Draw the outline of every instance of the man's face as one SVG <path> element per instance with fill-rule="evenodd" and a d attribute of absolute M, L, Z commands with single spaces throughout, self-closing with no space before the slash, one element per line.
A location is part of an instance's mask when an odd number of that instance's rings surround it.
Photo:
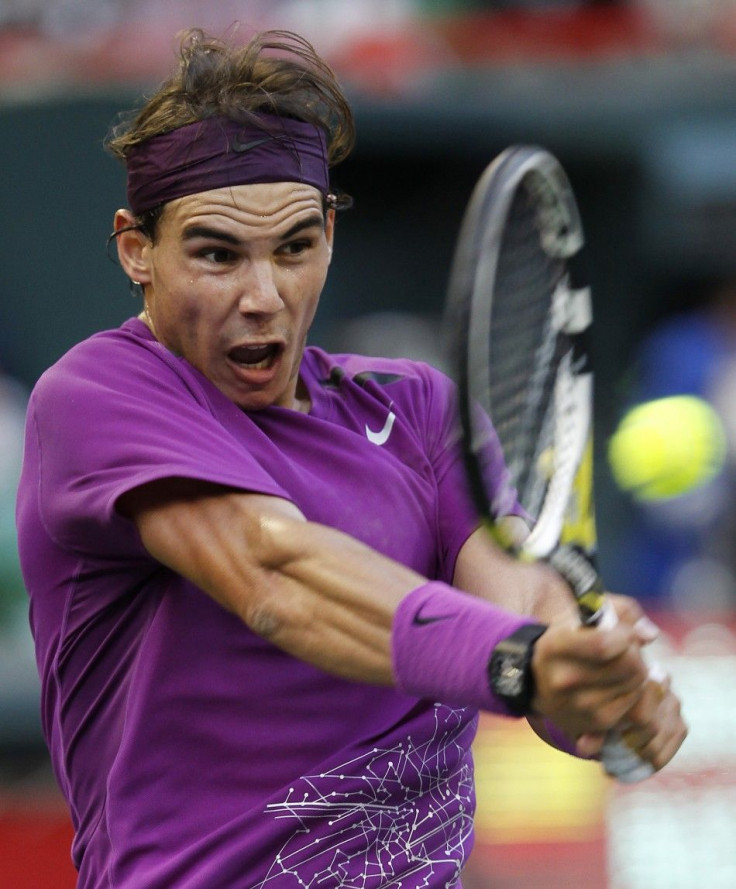
<path fill-rule="evenodd" d="M 213 382 L 227 397 L 243 409 L 254 410 L 270 405 L 297 408 L 296 391 L 300 361 L 328 270 L 332 246 L 334 213 L 330 210 L 325 221 L 321 194 L 314 187 L 293 183 L 243 185 L 217 189 L 177 199 L 167 205 L 159 221 L 157 239 L 142 249 L 148 274 L 144 284 L 148 320 L 157 338 L 173 352 L 183 357 Z"/>

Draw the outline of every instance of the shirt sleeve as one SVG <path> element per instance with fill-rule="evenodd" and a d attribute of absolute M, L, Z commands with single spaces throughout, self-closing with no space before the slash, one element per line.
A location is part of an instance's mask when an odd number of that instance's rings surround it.
<path fill-rule="evenodd" d="M 81 552 L 116 555 L 122 546 L 129 546 L 132 524 L 115 510 L 120 495 L 150 481 L 168 477 L 191 478 L 283 497 L 287 496 L 240 441 L 236 440 L 216 417 L 212 407 L 213 386 L 163 347 L 101 336 L 76 347 L 40 379 L 30 401 L 26 452 L 37 461 L 37 493 L 41 518 L 50 536 L 60 545 Z M 253 424 L 254 435 L 261 434 Z"/>
<path fill-rule="evenodd" d="M 429 369 L 426 429 L 429 456 L 434 469 L 438 487 L 438 521 L 445 575 L 451 579 L 459 550 L 480 522 L 466 476 L 462 451 L 456 387 L 452 381 L 440 372 Z M 498 438 L 489 419 L 485 417 L 487 433 L 481 458 L 488 487 L 492 494 L 492 512 L 496 516 L 524 514 L 512 485 Z"/>

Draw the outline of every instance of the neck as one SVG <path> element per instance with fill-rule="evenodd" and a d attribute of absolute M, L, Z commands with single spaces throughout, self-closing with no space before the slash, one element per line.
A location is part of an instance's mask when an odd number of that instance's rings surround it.
<path fill-rule="evenodd" d="M 146 325 L 154 336 L 158 339 L 153 322 L 148 311 L 147 305 L 144 305 L 143 311 L 139 313 L 138 318 L 140 320 Z"/>
<path fill-rule="evenodd" d="M 309 413 L 311 408 L 311 399 L 308 391 L 301 378 L 301 376 L 298 380 L 293 402 L 293 408 L 298 411 L 304 413 Z"/>

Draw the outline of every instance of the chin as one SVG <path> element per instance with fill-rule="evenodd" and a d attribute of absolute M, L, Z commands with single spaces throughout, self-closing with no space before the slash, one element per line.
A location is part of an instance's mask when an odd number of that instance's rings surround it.
<path fill-rule="evenodd" d="M 261 410 L 270 406 L 277 404 L 277 401 L 273 397 L 269 397 L 266 393 L 254 393 L 246 396 L 240 395 L 230 399 L 243 411 L 252 411 Z"/>

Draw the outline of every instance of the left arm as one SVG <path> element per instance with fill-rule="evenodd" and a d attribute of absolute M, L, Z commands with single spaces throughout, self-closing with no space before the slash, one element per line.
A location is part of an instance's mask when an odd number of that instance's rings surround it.
<path fill-rule="evenodd" d="M 574 599 L 566 583 L 553 569 L 541 564 L 520 564 L 495 545 L 482 527 L 471 535 L 461 549 L 456 563 L 453 584 L 498 606 L 534 617 L 544 623 L 569 619 L 572 627 L 580 624 Z M 670 761 L 684 740 L 688 731 L 682 718 L 679 700 L 672 691 L 668 680 L 662 684 L 649 680 L 644 693 L 622 722 L 620 728 L 633 748 L 659 771 Z M 572 660 L 566 653 L 561 655 L 555 669 L 548 672 L 553 694 L 578 696 L 582 701 L 596 685 L 597 675 L 587 670 L 584 663 Z M 652 641 L 655 635 L 639 604 L 627 597 L 612 596 L 612 602 L 620 620 L 638 628 L 642 645 Z M 585 734 L 574 739 L 575 750 L 580 756 L 593 757 L 600 753 L 605 734 Z M 529 717 L 530 725 L 543 740 L 556 746 L 550 737 L 541 718 Z"/>
<path fill-rule="evenodd" d="M 577 609 L 568 586 L 556 571 L 542 564 L 521 564 L 498 547 L 483 528 L 478 528 L 466 541 L 458 554 L 453 579 L 453 585 L 508 610 L 531 616 L 544 623 L 549 623 L 556 619 L 568 618 L 572 626 L 580 624 Z"/>

